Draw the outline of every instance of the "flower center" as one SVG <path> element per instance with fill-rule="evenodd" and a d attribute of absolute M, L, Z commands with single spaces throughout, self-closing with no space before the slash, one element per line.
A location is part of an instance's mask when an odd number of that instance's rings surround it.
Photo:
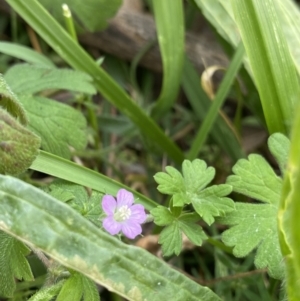
<path fill-rule="evenodd" d="M 128 219 L 129 219 L 130 215 L 131 215 L 131 211 L 129 207 L 128 209 L 128 206 L 124 205 L 117 209 L 117 210 L 114 215 L 114 217 L 115 221 L 120 222 L 124 221 Z"/>

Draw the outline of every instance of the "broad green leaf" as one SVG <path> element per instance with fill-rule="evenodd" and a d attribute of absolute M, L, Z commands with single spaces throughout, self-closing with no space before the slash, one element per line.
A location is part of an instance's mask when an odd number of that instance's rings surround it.
<path fill-rule="evenodd" d="M 300 108 L 298 105 L 298 108 L 292 129 L 291 142 L 287 165 L 284 177 L 283 186 L 278 213 L 278 219 L 279 239 L 281 250 L 285 260 L 286 270 L 286 287 L 289 301 L 297 301 L 300 297 L 299 285 L 300 273 L 300 253 L 299 249 L 300 239 L 299 231 L 300 199 L 299 189 L 300 185 L 300 161 L 299 157 L 300 147 L 299 137 L 300 121 Z"/>
<path fill-rule="evenodd" d="M 288 134 L 293 118 L 293 114 L 295 106 L 300 95 L 300 89 L 295 67 L 291 57 L 283 31 L 279 21 L 278 13 L 273 0 L 267 0 L 263 1 L 257 0 L 231 0 L 233 10 L 249 60 L 257 88 L 259 92 L 268 129 L 270 133 L 279 132 Z"/>
<path fill-rule="evenodd" d="M 23 60 L 29 63 L 37 64 L 38 65 L 42 65 L 46 67 L 55 67 L 55 66 L 52 62 L 47 56 L 43 55 L 36 51 L 28 47 L 22 46 L 14 43 L 6 42 L 0 42 L 0 52 L 7 55 Z"/>
<path fill-rule="evenodd" d="M 249 254 L 253 249 L 257 248 L 255 260 L 255 264 L 257 268 L 268 268 L 269 275 L 280 280 L 284 277 L 283 260 L 280 250 L 277 226 L 277 214 L 282 184 L 282 179 L 278 177 L 263 157 L 253 154 L 248 157 L 248 160 L 242 159 L 237 162 L 233 168 L 234 175 L 229 176 L 226 183 L 232 185 L 234 191 L 263 202 L 264 204 L 235 203 L 236 210 L 229 213 L 224 217 L 218 219 L 220 222 L 231 226 L 231 228 L 222 233 L 222 239 L 225 244 L 233 247 L 233 254 L 238 257 L 243 257 Z"/>
<path fill-rule="evenodd" d="M 284 173 L 288 159 L 289 152 L 290 148 L 290 142 L 288 138 L 282 134 L 280 133 L 276 133 L 272 135 L 271 135 L 268 140 L 268 146 L 270 150 L 270 151 L 275 158 L 279 165 L 282 174 L 285 174 Z"/>
<path fill-rule="evenodd" d="M 15 119 L 8 113 L 0 108 L 0 173 L 5 173 L 12 174 L 16 175 L 21 173 L 28 169 L 38 154 L 39 149 L 40 145 L 40 138 L 30 131 L 24 127 Z"/>
<path fill-rule="evenodd" d="M 98 1 L 90 0 L 86 0 L 83 2 L 79 0 L 39 0 L 49 11 L 56 19 L 62 22 L 63 21 L 62 12 L 62 4 L 67 4 L 72 12 L 74 20 L 78 20 L 77 24 L 84 27 L 85 30 L 94 31 L 98 30 L 102 30 L 108 25 L 107 21 L 114 16 L 118 9 L 123 2 L 120 0 L 104 0 Z"/>
<path fill-rule="evenodd" d="M 112 291 L 129 300 L 163 300 L 167 295 L 171 300 L 208 301 L 216 301 L 221 299 L 207 288 L 201 286 L 172 268 L 161 260 L 142 249 L 123 243 L 119 240 L 100 230 L 63 202 L 57 200 L 42 191 L 15 178 L 0 175 L 0 226 L 4 231 L 12 234 L 22 241 L 29 243 L 47 254 L 63 265 L 83 274 Z"/>
<path fill-rule="evenodd" d="M 222 216 L 234 210 L 235 209 L 234 202 L 229 198 L 224 197 L 232 192 L 232 186 L 224 184 L 219 185 L 215 185 L 207 188 L 198 193 L 191 196 L 191 202 L 195 210 L 203 219 L 207 224 L 211 225 L 214 221 L 214 217 L 218 216 Z"/>
<path fill-rule="evenodd" d="M 33 94 L 48 89 L 61 89 L 73 91 L 90 94 L 95 94 L 96 90 L 92 84 L 92 78 L 87 74 L 79 71 L 68 69 L 61 69 L 42 66 L 38 65 L 22 64 L 18 64 L 8 69 L 8 70 L 5 74 L 5 79 L 15 94 Z"/>
<path fill-rule="evenodd" d="M 78 274 L 76 272 L 71 274 L 71 275 L 64 284 L 59 293 L 56 299 L 56 301 L 81 301 L 83 293 L 83 284 L 81 278 L 82 277 L 79 272 Z"/>
<path fill-rule="evenodd" d="M 0 108 L 2 107 L 6 109 L 10 114 L 16 118 L 18 118 L 21 123 L 25 125 L 28 123 L 27 117 L 23 107 L 21 103 L 19 101 L 16 95 L 12 92 L 11 88 L 4 79 L 2 75 L 0 73 Z"/>
<path fill-rule="evenodd" d="M 125 92 L 91 57 L 67 32 L 63 30 L 61 26 L 49 15 L 37 1 L 33 0 L 27 0 L 26 2 L 19 0 L 7 0 L 7 3 L 11 5 L 20 15 L 57 53 L 63 59 L 75 69 L 83 71 L 93 77 L 96 89 L 122 113 L 125 114 L 148 139 L 154 141 L 162 153 L 166 153 L 169 157 L 179 164 L 183 161 L 184 157 L 183 153 L 163 131 Z"/>
<path fill-rule="evenodd" d="M 77 150 L 82 150 L 85 148 L 87 141 L 87 126 L 86 121 L 82 113 L 69 106 L 54 100 L 43 97 L 21 95 L 20 99 L 26 110 L 29 118 L 29 128 L 31 129 L 42 138 L 41 144 L 43 149 L 64 158 L 70 158 L 71 156 L 70 146 Z"/>
<path fill-rule="evenodd" d="M 66 203 L 73 208 L 83 216 L 95 224 L 100 227 L 101 223 L 99 218 L 102 212 L 101 205 L 101 201 L 103 194 L 96 191 L 94 191 L 89 195 L 86 189 L 82 186 L 58 179 L 53 182 L 45 191 L 54 197 Z"/>
<path fill-rule="evenodd" d="M 179 90 L 182 73 L 184 53 L 184 19 L 183 4 L 182 0 L 152 0 L 159 44 L 162 57 L 163 71 L 163 81 L 162 90 L 158 99 L 156 102 L 152 112 L 154 119 L 158 120 L 166 114 L 171 108 L 176 100 Z"/>
<path fill-rule="evenodd" d="M 59 292 L 66 280 L 62 280 L 52 285 L 43 287 L 34 294 L 28 301 L 51 301 Z"/>
<path fill-rule="evenodd" d="M 179 255 L 181 251 L 182 247 L 182 232 L 186 235 L 190 241 L 196 245 L 201 246 L 203 241 L 208 238 L 200 225 L 196 224 L 199 220 L 199 216 L 183 213 L 179 216 L 173 214 L 167 207 L 159 206 L 149 211 L 154 218 L 154 223 L 160 226 L 166 226 L 160 234 L 158 243 L 162 244 L 162 251 L 164 256 L 169 256 L 173 254 Z"/>
<path fill-rule="evenodd" d="M 21 242 L 1 231 L 0 232 L 0 291 L 0 297 L 13 297 L 13 294 L 16 288 L 15 278 L 20 280 L 33 281 L 33 276 L 29 264 L 25 256 L 29 255 L 30 251 L 25 245 Z"/>

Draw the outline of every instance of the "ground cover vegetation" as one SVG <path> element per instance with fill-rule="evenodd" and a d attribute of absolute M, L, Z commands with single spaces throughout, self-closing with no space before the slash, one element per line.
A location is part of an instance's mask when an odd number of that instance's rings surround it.
<path fill-rule="evenodd" d="M 169 300 L 187 301 L 250 300 L 300 300 L 300 233 L 299 228 L 300 200 L 300 159 L 299 56 L 300 16 L 299 5 L 291 0 L 106 0 L 100 1 L 0 0 L 0 300 L 28 301 Z"/>

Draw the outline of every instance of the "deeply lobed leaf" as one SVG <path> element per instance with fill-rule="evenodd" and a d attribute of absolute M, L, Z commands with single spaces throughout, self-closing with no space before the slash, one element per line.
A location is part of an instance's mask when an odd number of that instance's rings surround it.
<path fill-rule="evenodd" d="M 225 198 L 232 190 L 231 186 L 227 184 L 209 187 L 203 190 L 212 180 L 215 174 L 215 169 L 212 167 L 208 167 L 204 161 L 199 159 L 192 160 L 194 161 L 184 160 L 182 167 L 182 174 L 174 168 L 170 166 L 166 167 L 166 173 L 160 172 L 153 177 L 158 184 L 158 189 L 159 191 L 173 196 L 173 206 L 182 207 L 186 204 L 192 204 L 198 214 L 210 225 L 214 220 L 213 216 L 219 216 L 231 211 L 234 210 L 234 202 L 228 198 Z"/>
<path fill-rule="evenodd" d="M 158 243 L 162 244 L 162 251 L 164 256 L 169 256 L 173 254 L 178 255 L 180 254 L 182 247 L 182 234 L 184 233 L 193 244 L 200 246 L 202 245 L 203 240 L 207 239 L 207 237 L 203 230 L 201 226 L 196 223 L 200 220 L 198 216 L 194 214 L 188 214 L 183 212 L 182 214 L 178 215 L 167 208 L 163 206 L 159 206 L 151 210 L 151 214 L 154 218 L 154 222 L 158 225 L 162 226 L 166 226 L 160 234 Z"/>
<path fill-rule="evenodd" d="M 33 281 L 33 276 L 29 264 L 25 256 L 29 254 L 30 250 L 21 242 L 12 237 L 4 232 L 0 231 L 0 293 L 0 297 L 12 297 L 14 292 L 16 288 L 15 278 L 20 280 Z M 0 197 L 2 197 L 1 192 Z"/>
<path fill-rule="evenodd" d="M 236 203 L 236 210 L 229 213 L 224 217 L 219 219 L 220 222 L 231 226 L 229 230 L 223 231 L 222 238 L 225 244 L 229 246 L 233 246 L 233 253 L 238 257 L 243 257 L 249 254 L 253 249 L 257 248 L 255 260 L 255 265 L 259 268 L 263 268 L 267 267 L 270 276 L 281 280 L 284 276 L 284 271 L 283 260 L 279 244 L 277 217 L 282 186 L 282 179 L 278 177 L 264 158 L 259 155 L 253 155 L 248 156 L 248 160 L 242 159 L 237 162 L 233 168 L 234 175 L 228 177 L 227 183 L 233 186 L 233 191 L 240 193 L 265 203 L 263 204 Z M 280 134 L 274 134 L 269 139 L 269 144 L 272 151 L 276 153 L 276 159 L 279 158 L 279 163 L 281 167 L 285 166 L 287 157 L 285 154 L 289 147 L 289 142 L 285 137 Z M 275 147 L 279 140 L 282 144 L 280 150 L 275 151 Z"/>

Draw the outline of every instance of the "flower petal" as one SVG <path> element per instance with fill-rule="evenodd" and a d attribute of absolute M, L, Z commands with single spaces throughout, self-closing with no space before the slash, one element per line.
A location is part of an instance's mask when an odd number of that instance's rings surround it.
<path fill-rule="evenodd" d="M 110 195 L 104 195 L 102 199 L 102 208 L 106 214 L 107 216 L 113 215 L 117 205 L 116 201 L 114 197 Z"/>
<path fill-rule="evenodd" d="M 127 222 L 122 224 L 122 231 L 124 235 L 130 239 L 133 239 L 138 235 L 142 233 L 142 229 L 140 225 L 141 224 L 131 222 Z"/>
<path fill-rule="evenodd" d="M 111 215 L 103 220 L 103 225 L 104 229 L 112 235 L 114 235 L 120 232 L 122 227 L 121 224 L 115 221 Z"/>
<path fill-rule="evenodd" d="M 130 219 L 129 217 L 130 221 L 132 221 L 140 224 L 146 221 L 147 216 L 145 212 L 144 206 L 140 205 L 141 204 L 137 204 L 130 207 L 131 212 Z"/>
<path fill-rule="evenodd" d="M 130 207 L 133 203 L 134 202 L 134 198 L 132 193 L 124 189 L 120 189 L 117 194 L 117 207 L 126 206 Z"/>

